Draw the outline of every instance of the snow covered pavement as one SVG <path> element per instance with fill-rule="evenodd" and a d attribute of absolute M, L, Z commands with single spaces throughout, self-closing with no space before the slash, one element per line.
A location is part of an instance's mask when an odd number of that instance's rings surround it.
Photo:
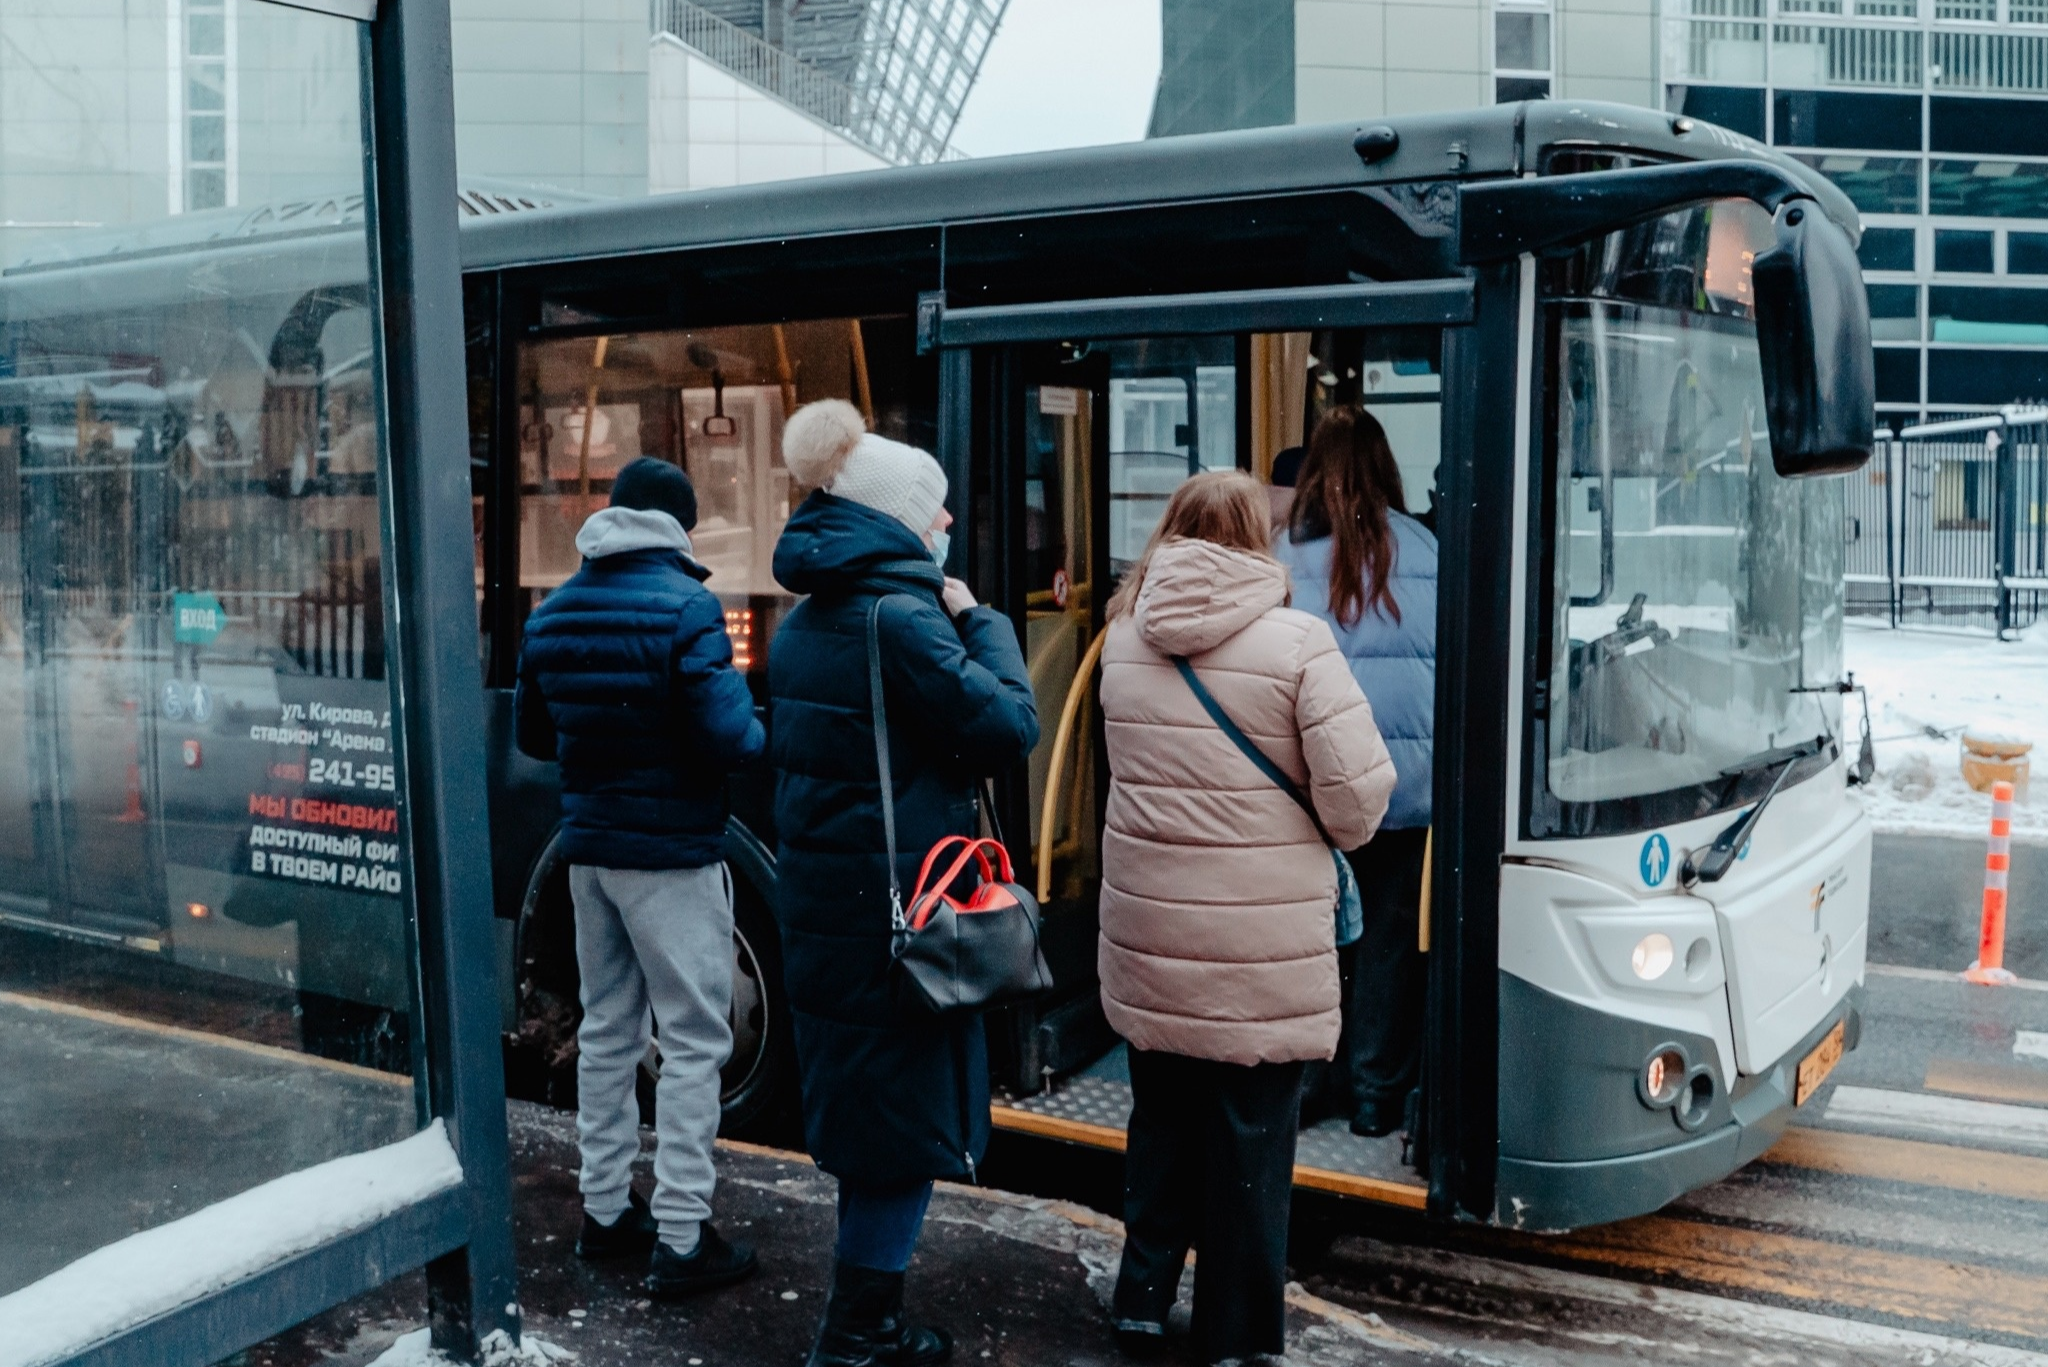
<path fill-rule="evenodd" d="M 2018 641 L 1999 642 L 1987 633 L 1887 627 L 1851 618 L 1845 634 L 1845 665 L 1869 691 L 1879 776 L 1864 797 L 1879 834 L 1950 835 L 1981 839 L 1988 833 L 1990 798 L 1967 787 L 1958 770 L 1962 729 L 2035 741 L 2035 765 L 2048 767 L 2048 623 L 2031 629 Z M 2048 769 L 2044 769 L 2029 798 L 2016 803 L 2012 835 L 2027 843 L 2048 844 Z M 1856 744 L 1857 702 L 1845 699 L 1843 726 L 1848 746 Z"/>

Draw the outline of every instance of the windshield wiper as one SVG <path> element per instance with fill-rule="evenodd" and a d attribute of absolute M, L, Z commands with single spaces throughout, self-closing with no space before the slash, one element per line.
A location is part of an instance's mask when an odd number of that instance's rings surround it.
<path fill-rule="evenodd" d="M 1831 742 L 1831 737 L 1819 736 L 1807 741 L 1760 752 L 1722 770 L 1722 774 L 1738 785 L 1743 778 L 1777 767 L 1777 774 L 1762 798 L 1739 819 L 1722 831 L 1701 857 L 1698 851 L 1688 852 L 1680 868 L 1680 884 L 1689 889 L 1702 882 L 1719 882 L 1727 873 L 1750 838 L 1759 819 L 1802 759 L 1822 752 Z"/>

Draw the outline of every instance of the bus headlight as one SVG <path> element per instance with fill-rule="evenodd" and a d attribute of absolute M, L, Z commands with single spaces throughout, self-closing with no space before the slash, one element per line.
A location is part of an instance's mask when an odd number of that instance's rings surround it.
<path fill-rule="evenodd" d="M 1641 939 L 1634 947 L 1631 957 L 1631 969 L 1640 980 L 1652 981 L 1662 977 L 1671 967 L 1675 958 L 1674 944 L 1669 936 L 1661 932 L 1652 932 Z"/>

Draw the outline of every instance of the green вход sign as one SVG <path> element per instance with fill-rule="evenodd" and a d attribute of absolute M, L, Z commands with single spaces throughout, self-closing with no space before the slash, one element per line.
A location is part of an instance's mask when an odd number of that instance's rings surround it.
<path fill-rule="evenodd" d="M 224 610 L 218 599 L 210 593 L 176 593 L 172 601 L 175 642 L 186 644 L 209 644 L 221 633 L 226 621 Z"/>

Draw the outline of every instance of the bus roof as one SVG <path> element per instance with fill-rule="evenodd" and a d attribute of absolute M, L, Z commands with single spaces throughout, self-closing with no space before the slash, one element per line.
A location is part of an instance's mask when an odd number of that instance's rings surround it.
<path fill-rule="evenodd" d="M 574 193 L 529 187 L 492 214 L 465 205 L 460 246 L 465 271 L 610 259 L 703 248 L 1346 189 L 1521 175 L 1555 149 L 1611 150 L 1661 160 L 1749 158 L 1771 162 L 1811 190 L 1827 213 L 1856 238 L 1861 224 L 1847 196 L 1813 168 L 1747 138 L 1708 124 L 1632 106 L 1569 100 L 1548 100 L 1352 123 L 1277 127 L 879 170 L 622 200 L 573 203 Z M 86 240 L 55 239 L 45 251 L 0 273 L 10 312 L 74 312 L 89 299 L 119 298 L 129 305 L 186 297 L 199 257 L 216 276 L 204 288 L 215 293 L 238 276 L 250 290 L 289 279 L 361 279 L 360 198 L 343 196 L 319 212 L 292 214 L 265 205 L 93 234 Z M 1395 153 L 1368 165 L 1352 147 L 1359 131 L 1383 123 L 1399 134 Z"/>
<path fill-rule="evenodd" d="M 1744 157 L 1770 161 L 1810 189 L 1828 214 L 1858 239 L 1861 222 L 1846 195 L 1813 169 L 1753 140 L 1709 124 L 1627 105 L 1549 99 L 1466 111 L 1337 124 L 1278 127 L 868 171 L 742 187 L 689 191 L 464 223 L 464 268 L 485 269 L 807 237 L 1408 182 L 1520 175 L 1553 148 L 1611 149 L 1676 160 Z M 1397 131 L 1400 141 L 1393 155 L 1368 166 L 1352 148 L 1358 131 L 1383 122 Z"/>

